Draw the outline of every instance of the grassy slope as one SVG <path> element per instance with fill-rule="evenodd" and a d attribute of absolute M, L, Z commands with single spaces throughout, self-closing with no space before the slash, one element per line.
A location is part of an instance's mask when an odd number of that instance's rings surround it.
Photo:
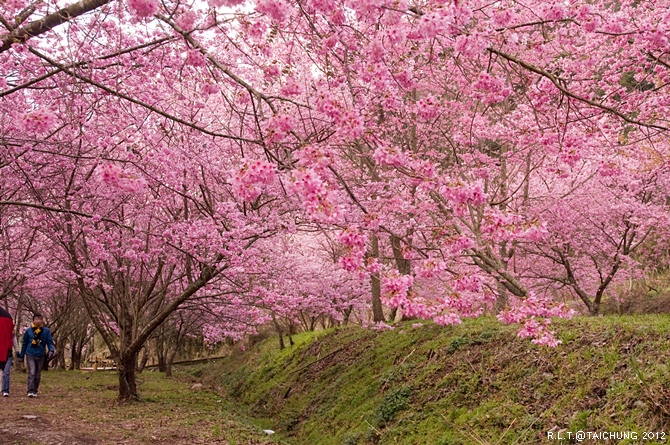
<path fill-rule="evenodd" d="M 458 444 L 469 443 L 532 444 L 546 442 L 546 431 L 553 428 L 574 431 L 668 431 L 670 416 L 669 360 L 670 356 L 670 316 L 631 316 L 624 317 L 584 318 L 557 322 L 555 326 L 564 344 L 554 349 L 540 347 L 516 338 L 514 326 L 504 326 L 492 319 L 471 320 L 458 327 L 442 327 L 430 324 L 415 329 L 409 321 L 390 331 L 380 333 L 353 327 L 296 336 L 296 345 L 290 350 L 278 351 L 275 339 L 267 340 L 244 353 L 240 352 L 215 364 L 192 366 L 183 370 L 228 394 L 229 398 L 243 406 L 266 427 L 276 430 L 296 444 Z"/>

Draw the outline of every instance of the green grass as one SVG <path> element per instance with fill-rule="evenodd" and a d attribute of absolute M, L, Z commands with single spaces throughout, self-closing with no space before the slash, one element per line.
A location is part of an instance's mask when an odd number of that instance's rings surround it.
<path fill-rule="evenodd" d="M 179 372 L 193 376 L 225 393 L 227 399 L 239 404 L 263 426 L 280 432 L 295 444 L 461 444 L 465 443 L 536 444 L 545 441 L 550 428 L 592 431 L 668 431 L 670 416 L 670 316 L 611 316 L 554 322 L 563 344 L 553 349 L 534 345 L 528 341 L 516 338 L 514 326 L 505 326 L 490 318 L 472 319 L 457 327 L 442 327 L 428 323 L 412 329 L 412 322 L 402 323 L 395 330 L 379 333 L 354 327 L 296 335 L 293 348 L 279 351 L 274 338 L 261 343 L 245 353 L 239 352 L 213 365 L 201 365 L 182 368 Z"/>
<path fill-rule="evenodd" d="M 8 422 L 26 428 L 9 443 L 31 445 L 31 438 L 37 445 L 44 443 L 31 437 L 35 432 L 37 436 L 53 439 L 50 443 L 142 444 L 163 443 L 172 445 L 181 444 L 261 444 L 284 443 L 274 436 L 269 436 L 262 432 L 259 427 L 238 412 L 235 406 L 212 391 L 191 389 L 191 385 L 165 377 L 164 373 L 146 372 L 137 377 L 142 399 L 138 402 L 120 405 L 116 401 L 118 393 L 118 377 L 112 372 L 49 371 L 43 373 L 39 399 L 29 399 L 25 397 L 25 373 L 12 372 L 12 397 L 0 399 L 0 416 Z M 23 414 L 31 414 L 47 420 L 38 428 L 21 419 Z"/>

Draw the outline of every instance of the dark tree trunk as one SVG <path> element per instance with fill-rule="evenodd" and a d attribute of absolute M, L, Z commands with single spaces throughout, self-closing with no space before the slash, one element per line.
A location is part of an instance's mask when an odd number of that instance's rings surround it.
<path fill-rule="evenodd" d="M 288 330 L 288 334 L 289 342 L 290 346 L 294 346 L 294 342 L 292 338 L 292 336 L 295 332 L 294 331 L 295 327 L 293 323 L 294 322 L 290 322 Z"/>
<path fill-rule="evenodd" d="M 167 364 L 167 355 L 165 350 L 165 346 L 163 341 L 156 341 L 156 355 L 159 372 L 166 372 Z"/>
<path fill-rule="evenodd" d="M 349 322 L 350 316 L 353 310 L 353 305 L 350 305 L 344 312 L 343 325 L 346 326 L 347 326 Z"/>
<path fill-rule="evenodd" d="M 76 340 L 72 340 L 71 344 L 70 357 L 70 364 L 68 368 L 69 370 L 73 370 L 78 369 L 77 364 L 80 360 L 81 359 L 77 360 L 77 352 L 78 344 Z"/>
<path fill-rule="evenodd" d="M 285 347 L 282 330 L 280 325 L 277 320 L 275 315 L 273 313 L 272 316 L 273 323 L 278 334 L 279 340 L 279 344 L 280 350 L 284 350 L 286 348 Z"/>
<path fill-rule="evenodd" d="M 119 400 L 122 402 L 130 402 L 138 400 L 137 384 L 136 379 L 137 353 L 133 354 L 127 354 L 122 357 L 117 364 L 119 380 Z"/>
<path fill-rule="evenodd" d="M 371 300 L 373 312 L 373 323 L 382 322 L 385 320 L 381 300 L 381 286 L 379 273 L 374 273 L 370 275 L 371 291 Z M 375 259 L 379 259 L 379 247 L 377 234 L 371 233 L 369 257 Z"/>
<path fill-rule="evenodd" d="M 75 349 L 74 360 L 74 369 L 78 369 L 77 370 L 81 368 L 82 360 L 83 350 L 86 340 L 85 338 L 81 338 L 77 345 Z"/>

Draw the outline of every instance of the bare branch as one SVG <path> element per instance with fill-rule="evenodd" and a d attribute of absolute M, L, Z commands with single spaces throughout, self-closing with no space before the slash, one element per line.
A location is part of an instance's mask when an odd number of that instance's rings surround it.
<path fill-rule="evenodd" d="M 13 44 L 18 43 L 24 43 L 29 39 L 40 35 L 76 17 L 94 10 L 110 2 L 112 0 L 81 0 L 44 17 L 38 20 L 29 23 L 25 26 L 14 30 L 2 38 L 0 48 L 0 54 L 10 49 Z"/>

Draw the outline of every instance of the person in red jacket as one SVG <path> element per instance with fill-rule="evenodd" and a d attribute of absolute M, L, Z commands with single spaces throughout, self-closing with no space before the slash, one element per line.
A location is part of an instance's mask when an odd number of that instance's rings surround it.
<path fill-rule="evenodd" d="M 0 307 L 0 377 L 2 377 L 8 357 L 11 357 L 13 344 L 14 332 L 14 326 L 12 316 L 4 309 Z"/>

